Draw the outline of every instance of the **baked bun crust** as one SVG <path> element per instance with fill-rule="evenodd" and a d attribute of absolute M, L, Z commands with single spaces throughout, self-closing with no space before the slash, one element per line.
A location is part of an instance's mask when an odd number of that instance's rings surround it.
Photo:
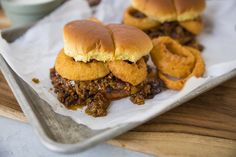
<path fill-rule="evenodd" d="M 71 80 L 81 80 L 79 81 L 93 80 L 104 77 L 105 76 L 111 72 L 109 70 L 105 63 L 96 61 L 94 60 L 88 63 L 85 63 L 80 61 L 76 61 L 72 58 L 68 56 L 65 54 L 63 48 L 59 53 L 56 59 L 55 66 L 56 71 L 64 78 Z"/>
<path fill-rule="evenodd" d="M 156 20 L 149 18 L 150 17 L 138 18 L 133 16 L 132 13 L 136 11 L 136 9 L 135 9 L 131 6 L 129 6 L 125 11 L 123 20 L 124 24 L 130 25 L 138 28 L 142 30 L 145 30 L 150 29 L 156 27 L 158 27 L 160 24 L 161 23 Z"/>
<path fill-rule="evenodd" d="M 152 18 L 161 22 L 167 21 L 171 21 L 175 20 L 177 16 L 174 4 L 172 0 L 133 0 L 132 3 L 132 5 L 133 7 L 141 12 L 142 12 L 151 18 Z"/>
<path fill-rule="evenodd" d="M 93 59 L 95 59 L 99 61 L 103 61 L 110 60 L 113 58 L 113 54 L 115 47 L 109 31 L 100 23 L 92 21 L 86 20 L 79 20 L 77 21 L 73 21 L 69 23 L 64 26 L 64 48 L 65 54 L 69 56 L 74 58 L 76 61 L 80 61 L 87 62 Z"/>
<path fill-rule="evenodd" d="M 174 0 L 175 5 L 177 13 L 177 17 L 178 21 L 182 21 L 195 19 L 196 18 L 201 15 L 201 14 L 204 10 L 206 5 L 205 2 L 205 0 Z"/>
<path fill-rule="evenodd" d="M 87 20 L 80 20 L 76 21 L 73 21 L 65 25 L 64 30 L 64 46 L 65 54 L 69 56 L 74 58 L 76 61 L 80 61 L 87 62 L 93 59 L 104 62 L 108 61 L 117 60 L 128 60 L 132 62 L 136 62 L 138 60 L 142 57 L 148 54 L 152 48 L 152 43 L 148 36 L 143 32 L 135 27 L 118 24 L 111 24 L 106 26 L 98 22 L 91 21 Z"/>
<path fill-rule="evenodd" d="M 136 62 L 137 61 L 144 56 L 148 55 L 153 47 L 152 42 L 148 36 L 142 31 L 134 27 L 126 25 L 120 24 L 111 24 L 107 25 L 107 27 L 112 33 L 113 38 L 115 46 L 115 60 L 127 60 L 132 62 Z"/>
<path fill-rule="evenodd" d="M 181 21 L 190 20 L 195 18 L 199 16 L 205 8 L 205 0 L 133 0 L 132 2 L 132 6 L 136 9 L 142 12 L 151 18 L 152 18 L 161 22 L 172 21 Z"/>

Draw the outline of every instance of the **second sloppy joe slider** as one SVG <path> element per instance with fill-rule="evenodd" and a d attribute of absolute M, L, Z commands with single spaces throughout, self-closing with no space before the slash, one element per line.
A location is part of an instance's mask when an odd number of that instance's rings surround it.
<path fill-rule="evenodd" d="M 114 24 L 104 25 L 101 23 L 88 20 L 79 20 L 77 21 L 73 21 L 65 25 L 64 30 L 64 49 L 61 50 L 56 58 L 55 67 L 50 70 L 50 75 L 55 93 L 57 94 L 59 101 L 63 103 L 67 108 L 74 109 L 78 108 L 78 106 L 86 106 L 86 113 L 95 117 L 100 116 L 105 116 L 107 113 L 107 108 L 112 100 L 119 99 L 124 97 L 131 96 L 131 102 L 138 104 L 143 104 L 145 98 L 152 98 L 159 93 L 161 89 L 159 79 L 148 73 L 152 73 L 152 70 L 148 70 L 146 57 L 150 52 L 153 46 L 151 41 L 146 34 L 134 27 L 120 24 Z"/>
<path fill-rule="evenodd" d="M 200 34 L 203 29 L 203 23 L 201 19 L 201 16 L 204 10 L 206 5 L 204 0 L 132 0 L 131 6 L 127 8 L 124 14 L 124 20 L 123 18 L 124 23 L 130 25 L 134 26 L 143 30 L 152 38 L 163 36 L 168 36 L 176 40 L 182 44 L 194 47 L 198 49 L 202 49 L 202 47 L 196 42 L 195 37 Z"/>

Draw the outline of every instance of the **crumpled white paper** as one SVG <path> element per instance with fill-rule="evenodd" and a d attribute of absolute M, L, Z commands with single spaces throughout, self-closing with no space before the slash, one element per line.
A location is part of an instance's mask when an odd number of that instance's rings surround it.
<path fill-rule="evenodd" d="M 87 18 L 92 15 L 91 10 L 85 1 L 81 0 L 69 1 L 61 7 L 35 25 L 21 37 L 11 44 L 6 43 L 4 39 L 0 38 L 0 52 L 13 70 L 37 92 L 40 97 L 48 102 L 52 107 L 54 111 L 63 115 L 69 116 L 77 122 L 88 126 L 93 129 L 102 129 L 116 126 L 120 124 L 132 122 L 143 121 L 160 114 L 174 107 L 173 103 L 179 100 L 193 90 L 214 78 L 224 74 L 236 68 L 236 23 L 235 19 L 236 11 L 236 1 L 232 0 L 224 1 L 207 1 L 207 9 L 204 16 L 205 30 L 199 38 L 200 42 L 204 44 L 205 48 L 203 53 L 206 63 L 206 72 L 204 78 L 193 78 L 189 80 L 183 90 L 179 92 L 168 90 L 158 95 L 153 99 L 146 101 L 145 105 L 138 106 L 131 103 L 128 98 L 113 102 L 106 117 L 94 118 L 87 115 L 81 110 L 74 111 L 65 109 L 61 103 L 57 100 L 55 94 L 49 90 L 52 86 L 49 77 L 49 69 L 54 66 L 55 58 L 58 52 L 63 46 L 62 37 L 63 29 L 63 25 L 71 20 Z M 101 5 L 98 8 L 97 17 L 106 23 L 113 22 L 121 23 L 124 8 L 129 5 L 129 1 L 125 0 L 103 0 Z M 35 77 L 40 79 L 40 84 L 34 84 L 31 79 Z"/>

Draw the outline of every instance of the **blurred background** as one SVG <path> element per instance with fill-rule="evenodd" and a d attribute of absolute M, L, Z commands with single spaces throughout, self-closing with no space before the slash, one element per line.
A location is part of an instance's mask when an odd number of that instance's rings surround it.
<path fill-rule="evenodd" d="M 34 23 L 40 19 L 47 15 L 62 4 L 66 2 L 68 0 L 1 0 L 0 13 L 0 29 L 3 29 L 11 27 L 17 27 L 27 25 Z M 101 0 L 84 0 L 88 2 L 91 7 L 95 7 L 99 4 Z"/>

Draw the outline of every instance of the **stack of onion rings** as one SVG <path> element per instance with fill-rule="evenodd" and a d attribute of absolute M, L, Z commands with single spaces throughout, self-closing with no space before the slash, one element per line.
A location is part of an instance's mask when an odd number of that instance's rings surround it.
<path fill-rule="evenodd" d="M 185 83 L 189 78 L 193 76 L 197 77 L 201 77 L 203 74 L 205 70 L 205 66 L 204 61 L 199 51 L 190 47 L 182 46 L 177 42 L 169 37 L 161 37 L 153 40 L 154 47 L 152 51 L 151 52 L 151 56 L 154 63 L 159 71 L 159 77 L 163 80 L 167 87 L 171 89 L 178 90 L 182 89 Z"/>
<path fill-rule="evenodd" d="M 71 80 L 78 80 L 82 81 L 93 80 L 97 79 L 102 78 L 111 72 L 113 73 L 113 75 L 120 79 L 133 85 L 137 85 L 144 81 L 146 79 L 147 75 L 147 67 L 146 63 L 143 58 L 142 58 L 135 63 L 129 63 L 125 61 L 119 60 L 115 61 L 111 61 L 107 63 L 96 61 L 95 60 L 90 62 L 86 63 L 80 61 L 76 61 L 71 57 L 65 55 L 63 48 L 58 55 L 56 59 L 55 66 L 56 71 L 64 78 Z"/>
<path fill-rule="evenodd" d="M 164 72 L 163 73 L 173 77 L 179 78 L 183 78 L 189 75 L 191 72 L 194 66 L 195 62 L 195 58 L 193 54 L 189 52 L 186 48 L 182 46 L 172 39 L 168 37 L 161 37 L 156 40 L 152 40 L 155 46 L 153 50 L 153 53 L 151 53 L 152 59 L 154 63 L 160 71 Z"/>

